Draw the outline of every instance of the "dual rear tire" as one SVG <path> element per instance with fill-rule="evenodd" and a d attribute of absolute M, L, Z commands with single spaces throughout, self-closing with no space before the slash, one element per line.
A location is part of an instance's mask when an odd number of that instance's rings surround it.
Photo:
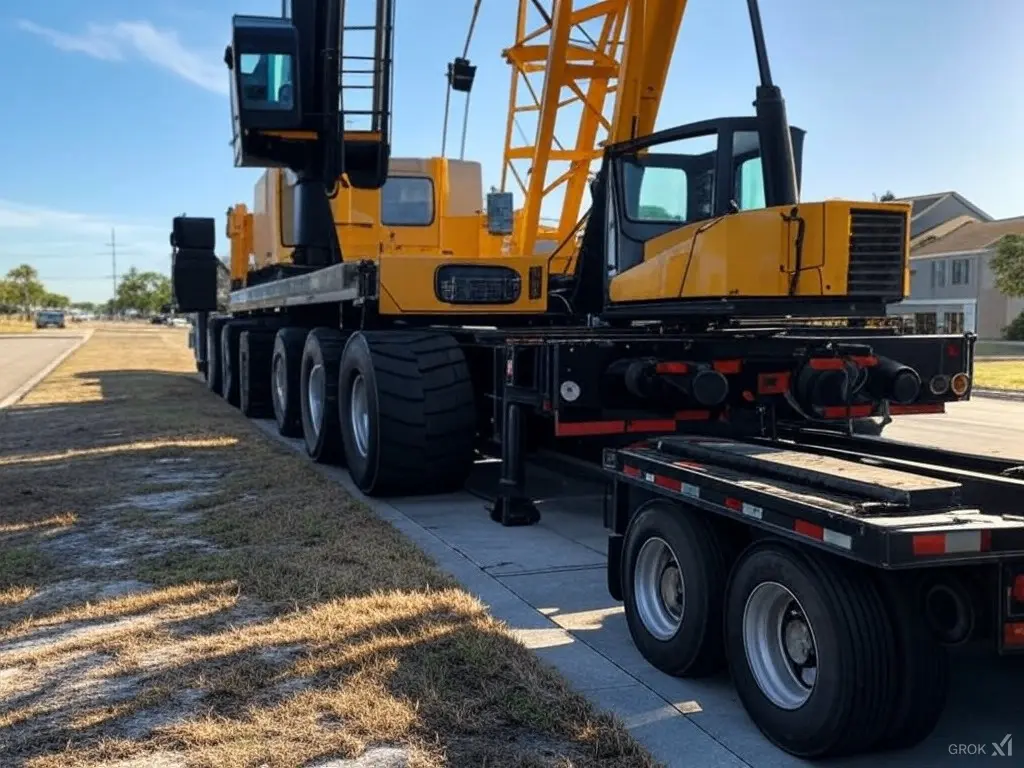
<path fill-rule="evenodd" d="M 622 587 L 627 623 L 635 644 L 648 661 L 669 675 L 699 677 L 728 666 L 739 697 L 749 716 L 770 741 L 793 755 L 814 758 L 913 746 L 932 731 L 944 707 L 948 673 L 948 659 L 897 579 L 824 553 L 774 539 L 757 540 L 735 558 L 730 533 L 703 511 L 657 499 L 638 509 L 624 538 L 622 559 Z"/>

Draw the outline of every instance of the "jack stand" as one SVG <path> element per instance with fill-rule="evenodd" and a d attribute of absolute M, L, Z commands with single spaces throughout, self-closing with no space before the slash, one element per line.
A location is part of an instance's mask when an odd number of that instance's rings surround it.
<path fill-rule="evenodd" d="M 501 477 L 499 481 L 498 495 L 489 510 L 491 519 L 507 527 L 529 525 L 539 522 L 540 514 L 534 503 L 525 493 L 525 468 L 521 449 L 524 426 L 522 422 L 519 403 L 505 403 L 505 414 L 502 436 Z"/>

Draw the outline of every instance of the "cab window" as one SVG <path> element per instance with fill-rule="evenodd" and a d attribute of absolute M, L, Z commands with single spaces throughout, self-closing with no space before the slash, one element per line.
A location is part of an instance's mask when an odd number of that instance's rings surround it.
<path fill-rule="evenodd" d="M 430 226 L 434 219 L 434 191 L 432 179 L 424 177 L 410 177 L 394 176 L 387 179 L 381 190 L 381 223 L 386 226 Z"/>
<path fill-rule="evenodd" d="M 649 223 L 683 223 L 701 220 L 713 216 L 715 185 L 715 165 L 717 154 L 717 134 L 691 137 L 657 146 L 656 152 L 623 161 L 623 185 L 625 189 L 626 213 L 630 220 Z"/>
<path fill-rule="evenodd" d="M 759 147 L 759 140 L 757 132 L 736 132 L 733 136 L 733 156 L 735 160 L 735 171 L 733 199 L 741 211 L 766 208 L 764 176 Z"/>
<path fill-rule="evenodd" d="M 292 80 L 293 63 L 291 54 L 262 54 L 242 53 L 239 58 L 239 65 L 241 72 L 243 106 L 248 109 L 288 111 L 294 109 L 294 98 Z"/>

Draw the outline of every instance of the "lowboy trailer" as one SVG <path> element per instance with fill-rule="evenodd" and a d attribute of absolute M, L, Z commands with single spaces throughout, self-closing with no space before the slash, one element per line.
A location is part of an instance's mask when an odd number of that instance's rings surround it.
<path fill-rule="evenodd" d="M 945 707 L 949 677 L 947 647 L 985 639 L 998 654 L 1024 653 L 1024 463 L 804 428 L 769 439 L 698 436 L 653 437 L 603 454 L 603 466 L 611 484 L 604 522 L 609 531 L 608 588 L 614 598 L 624 602 L 628 628 L 637 647 L 652 665 L 675 676 L 702 676 L 728 666 L 743 707 L 765 735 L 785 751 L 805 757 L 909 747 L 931 732 Z"/>

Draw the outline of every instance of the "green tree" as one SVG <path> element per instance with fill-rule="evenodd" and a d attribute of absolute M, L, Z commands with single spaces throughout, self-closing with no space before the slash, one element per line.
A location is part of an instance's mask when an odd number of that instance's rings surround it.
<path fill-rule="evenodd" d="M 994 275 L 996 286 L 1000 292 L 1011 297 L 1019 297 L 1024 296 L 1024 235 L 1018 234 L 1010 234 L 1005 236 L 997 243 L 996 251 L 989 263 Z"/>
<path fill-rule="evenodd" d="M 30 314 L 33 308 L 40 305 L 46 293 L 45 289 L 39 278 L 37 270 L 29 265 L 23 264 L 11 269 L 7 274 L 5 282 L 9 285 L 7 289 L 11 303 L 19 308 L 26 316 Z"/>
<path fill-rule="evenodd" d="M 878 199 L 879 202 L 888 202 L 896 200 L 896 196 L 894 194 L 891 190 L 887 190 L 886 192 L 881 195 Z"/>
<path fill-rule="evenodd" d="M 140 272 L 137 268 L 133 267 L 120 279 L 115 300 L 115 306 L 118 311 L 134 310 L 143 313 L 158 312 L 162 306 L 170 303 L 171 288 L 169 277 L 156 272 Z"/>
<path fill-rule="evenodd" d="M 44 307 L 58 309 L 65 309 L 69 307 L 71 303 L 70 298 L 64 295 L 45 292 L 39 304 Z"/>

